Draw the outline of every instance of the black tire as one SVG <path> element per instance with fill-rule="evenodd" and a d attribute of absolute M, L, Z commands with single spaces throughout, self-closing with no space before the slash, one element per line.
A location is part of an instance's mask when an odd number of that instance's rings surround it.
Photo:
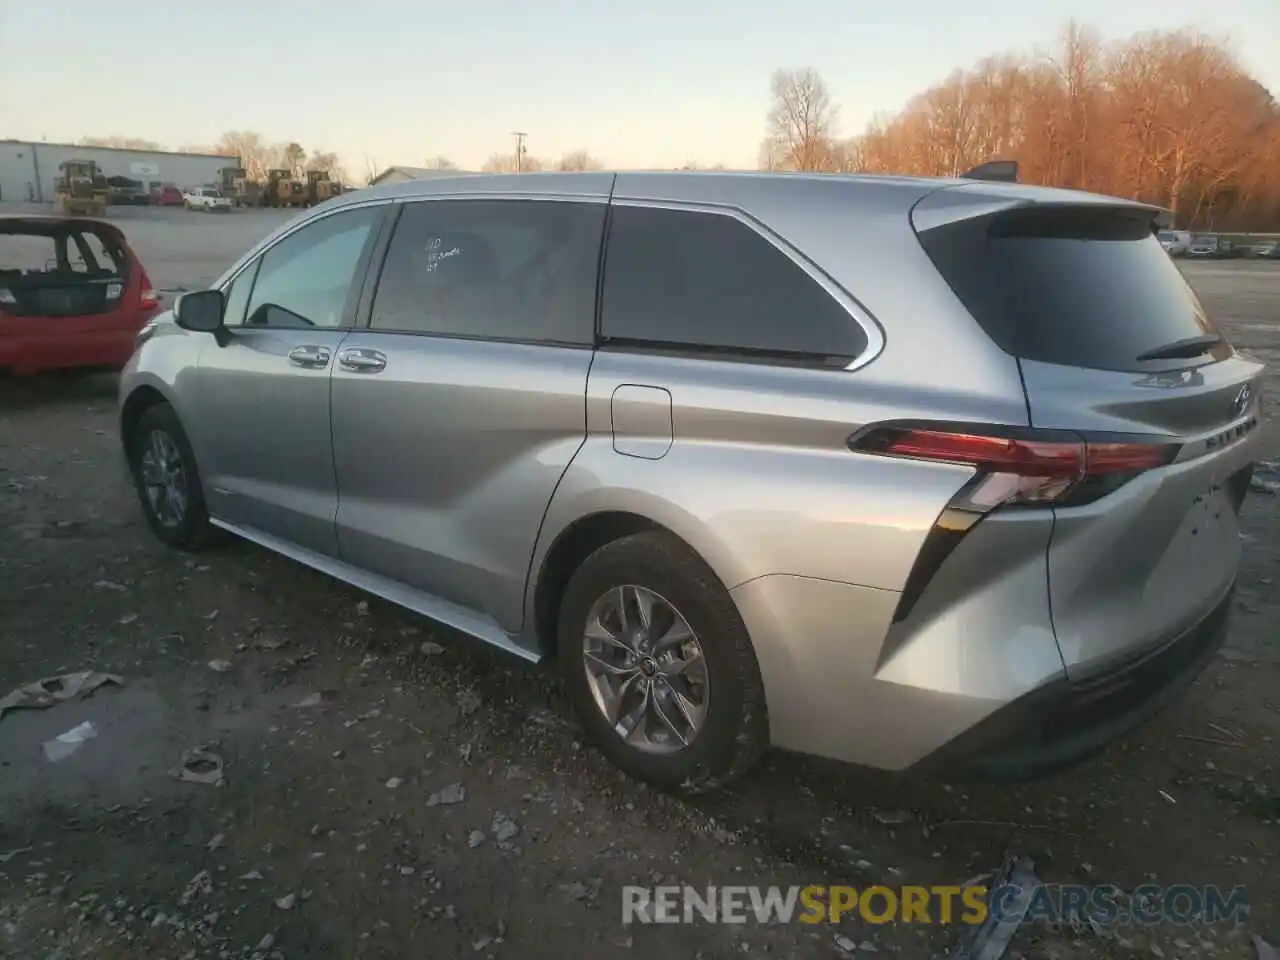
<path fill-rule="evenodd" d="M 154 535 L 163 543 L 176 549 L 192 551 L 207 545 L 213 537 L 213 528 L 210 523 L 194 454 L 176 413 L 168 403 L 160 403 L 145 410 L 133 430 L 128 457 L 129 465 L 144 516 Z M 151 500 L 143 473 L 143 458 L 156 433 L 165 434 L 177 449 L 181 469 L 181 480 L 186 496 L 185 508 L 178 523 L 168 522 L 159 515 Z"/>
<path fill-rule="evenodd" d="M 761 756 L 768 744 L 768 725 L 763 685 L 749 635 L 727 590 L 707 564 L 680 540 L 663 531 L 639 533 L 607 544 L 590 555 L 572 576 L 562 598 L 558 627 L 558 654 L 567 692 L 588 735 L 612 762 L 631 776 L 671 791 L 692 795 L 712 791 L 747 771 Z M 593 695 L 583 655 L 583 640 L 588 617 L 595 601 L 617 585 L 645 586 L 674 605 L 696 635 L 706 662 L 709 693 L 705 723 L 689 745 L 673 753 L 649 753 L 625 742 L 601 711 Z"/>

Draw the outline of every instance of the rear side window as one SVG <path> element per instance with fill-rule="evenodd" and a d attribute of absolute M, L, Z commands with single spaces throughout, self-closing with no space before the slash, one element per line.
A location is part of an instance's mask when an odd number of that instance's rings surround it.
<path fill-rule="evenodd" d="M 592 343 L 596 284 L 606 209 L 605 204 L 551 200 L 438 200 L 405 204 L 389 246 L 372 307 L 371 329 L 453 337 L 586 345 Z"/>
<path fill-rule="evenodd" d="M 1199 301 L 1152 232 L 1150 216 L 1140 211 L 1106 208 L 1030 208 L 964 221 L 923 232 L 919 239 L 937 268 L 987 334 L 1005 351 L 1020 358 L 1054 364 L 1117 371 L 1140 371 L 1152 365 L 1137 359 L 1144 354 L 1177 342 L 1218 333 Z"/>
<path fill-rule="evenodd" d="M 601 332 L 606 340 L 701 348 L 741 354 L 788 355 L 843 366 L 865 350 L 868 337 L 852 316 L 797 264 L 761 234 L 734 217 L 720 214 L 616 205 L 612 213 L 602 301 Z"/>

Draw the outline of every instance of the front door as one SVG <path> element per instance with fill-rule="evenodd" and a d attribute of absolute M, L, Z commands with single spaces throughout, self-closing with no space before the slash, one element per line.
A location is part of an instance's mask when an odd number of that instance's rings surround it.
<path fill-rule="evenodd" d="M 200 405 L 211 414 L 202 418 L 200 438 L 209 509 L 213 517 L 324 555 L 337 555 L 334 525 L 337 502 L 330 426 L 329 391 L 334 359 L 348 330 L 383 208 L 346 210 L 320 219 L 283 238 L 235 278 L 226 290 L 228 339 L 222 347 L 211 338 L 202 348 L 198 371 Z"/>
<path fill-rule="evenodd" d="M 393 233 L 371 310 L 369 329 L 354 330 L 339 350 L 333 378 L 333 438 L 340 499 L 337 528 L 343 560 L 489 617 L 510 634 L 521 629 L 524 589 L 534 543 L 554 489 L 585 438 L 585 388 L 592 356 L 593 310 L 607 194 L 596 202 L 557 200 L 436 200 L 406 204 Z"/>

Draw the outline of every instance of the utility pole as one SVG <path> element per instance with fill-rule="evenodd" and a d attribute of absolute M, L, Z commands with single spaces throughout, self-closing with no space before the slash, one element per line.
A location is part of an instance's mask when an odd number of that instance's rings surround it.
<path fill-rule="evenodd" d="M 524 132 L 513 132 L 513 135 L 516 139 L 516 151 L 515 155 L 516 165 L 516 173 L 522 172 L 522 159 L 525 152 L 524 141 L 528 134 Z"/>

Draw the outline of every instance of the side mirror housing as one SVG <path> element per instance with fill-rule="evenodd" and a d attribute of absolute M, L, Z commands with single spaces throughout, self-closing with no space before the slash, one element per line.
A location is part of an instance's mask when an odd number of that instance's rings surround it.
<path fill-rule="evenodd" d="M 185 330 L 216 334 L 223 329 L 225 302 L 223 293 L 219 290 L 212 289 L 185 293 L 177 298 L 174 308 L 174 318 L 177 325 Z"/>

